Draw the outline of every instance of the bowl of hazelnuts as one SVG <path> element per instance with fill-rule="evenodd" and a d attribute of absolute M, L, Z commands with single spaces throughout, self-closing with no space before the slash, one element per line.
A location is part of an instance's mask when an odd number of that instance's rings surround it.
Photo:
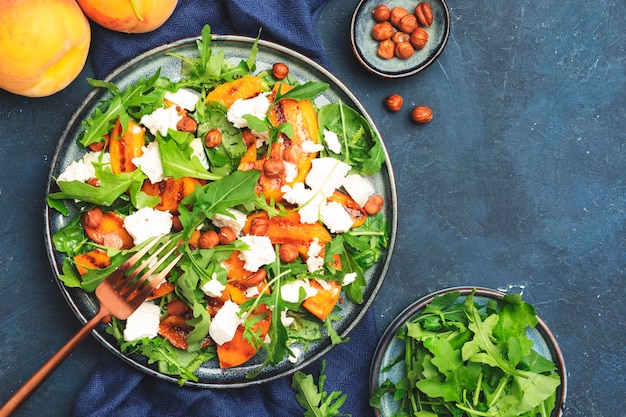
<path fill-rule="evenodd" d="M 450 18 L 448 9 L 444 0 L 361 0 L 353 13 L 350 33 L 352 48 L 359 62 L 370 72 L 388 78 L 398 78 L 412 75 L 422 70 L 436 60 L 446 45 L 450 30 Z"/>

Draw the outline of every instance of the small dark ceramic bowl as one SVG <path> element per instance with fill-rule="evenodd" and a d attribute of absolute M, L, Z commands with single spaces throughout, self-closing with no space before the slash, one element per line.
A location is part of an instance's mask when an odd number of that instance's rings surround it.
<path fill-rule="evenodd" d="M 500 299 L 506 294 L 492 289 L 476 287 L 453 287 L 432 293 L 418 300 L 409 306 L 397 316 L 385 331 L 376 349 L 370 373 L 370 394 L 374 395 L 378 387 L 386 380 L 399 381 L 404 375 L 404 366 L 393 366 L 389 367 L 404 350 L 405 342 L 395 337 L 397 330 L 419 314 L 436 296 L 456 291 L 460 292 L 462 298 L 474 292 L 474 300 L 478 303 L 486 303 L 491 299 Z M 557 390 L 555 407 L 550 417 L 562 417 L 563 407 L 565 403 L 567 388 L 567 373 L 565 367 L 564 358 L 556 339 L 544 321 L 539 317 L 536 327 L 527 330 L 527 336 L 534 344 L 533 349 L 542 356 L 551 360 L 556 366 L 556 371 L 560 377 L 561 383 Z M 397 413 L 398 403 L 389 395 L 384 395 L 381 400 L 381 407 L 375 409 L 377 417 L 388 417 Z"/>
<path fill-rule="evenodd" d="M 375 74 L 387 78 L 399 78 L 409 76 L 417 73 L 433 63 L 441 53 L 446 45 L 450 30 L 450 18 L 448 9 L 444 0 L 423 0 L 431 5 L 433 13 L 433 21 L 430 27 L 424 27 L 429 36 L 424 49 L 416 50 L 410 58 L 404 59 L 396 57 L 389 59 L 380 58 L 377 54 L 378 44 L 379 42 L 372 37 L 372 29 L 376 22 L 371 13 L 377 5 L 382 4 L 380 0 L 362 0 L 356 8 L 352 16 L 350 36 L 353 51 L 356 57 L 363 67 Z M 386 5 L 390 8 L 403 7 L 412 14 L 419 1 L 413 0 L 394 0 Z"/>

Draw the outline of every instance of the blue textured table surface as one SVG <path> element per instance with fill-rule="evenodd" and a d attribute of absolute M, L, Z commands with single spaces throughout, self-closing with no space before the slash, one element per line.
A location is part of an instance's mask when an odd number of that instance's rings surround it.
<path fill-rule="evenodd" d="M 399 230 L 394 260 L 374 306 L 380 333 L 412 301 L 440 288 L 461 285 L 474 285 L 519 292 L 534 306 L 556 336 L 565 357 L 569 379 L 565 416 L 607 417 L 626 416 L 626 327 L 625 323 L 626 222 L 626 3 L 622 0 L 576 1 L 448 1 L 452 23 L 450 40 L 438 61 L 420 74 L 401 80 L 382 80 L 361 69 L 349 47 L 349 23 L 356 0 L 330 0 L 320 19 L 319 30 L 337 76 L 352 90 L 370 112 L 386 142 L 395 171 L 399 198 Z M 0 219 L 0 350 L 0 402 L 4 402 L 36 369 L 78 330 L 79 325 L 53 281 L 44 246 L 42 209 L 50 160 L 64 126 L 89 89 L 85 77 L 93 75 L 89 65 L 71 86 L 50 98 L 30 99 L 0 91 Z M 98 361 L 99 345 L 90 337 L 30 399 L 15 416 L 69 416 L 74 397 Z M 416 125 L 407 118 L 411 106 L 425 103 L 433 108 L 434 120 L 426 125 Z M 389 93 L 403 94 L 406 107 L 398 113 L 388 113 L 381 104 Z"/>

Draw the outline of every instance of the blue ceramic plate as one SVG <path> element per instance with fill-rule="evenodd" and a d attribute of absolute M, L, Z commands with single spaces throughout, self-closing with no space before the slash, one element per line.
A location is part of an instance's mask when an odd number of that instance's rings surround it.
<path fill-rule="evenodd" d="M 416 50 L 410 58 L 402 59 L 395 57 L 391 59 L 382 59 L 377 55 L 378 43 L 371 35 L 372 28 L 376 23 L 372 16 L 372 10 L 382 3 L 378 0 L 362 0 L 356 8 L 352 16 L 350 36 L 353 51 L 361 64 L 369 71 L 380 76 L 388 78 L 397 78 L 409 76 L 417 73 L 433 63 L 442 52 L 448 40 L 450 29 L 450 18 L 448 9 L 444 0 L 423 0 L 431 5 L 433 12 L 433 23 L 426 30 L 429 36 L 426 46 L 420 50 Z M 412 13 L 419 1 L 413 0 L 394 0 L 385 4 L 390 8 L 403 7 Z"/>
<path fill-rule="evenodd" d="M 386 162 L 379 173 L 372 177 L 373 186 L 385 199 L 384 214 L 388 222 L 390 233 L 388 246 L 378 263 L 365 272 L 367 284 L 364 290 L 364 301 L 360 306 L 347 301 L 342 305 L 341 318 L 333 323 L 336 331 L 343 337 L 347 336 L 365 314 L 380 289 L 391 259 L 397 227 L 397 203 L 395 183 L 389 158 L 385 149 Z M 248 379 L 246 375 L 259 369 L 263 358 L 258 355 L 243 365 L 225 370 L 220 369 L 216 358 L 204 364 L 197 370 L 198 382 L 188 382 L 187 385 L 205 388 L 234 388 L 266 382 L 291 374 L 318 359 L 331 350 L 330 336 L 309 345 L 295 365 L 286 359 L 277 365 L 263 368 L 255 379 Z M 329 87 L 318 99 L 320 104 L 341 102 L 351 106 L 362 114 L 380 137 L 372 120 L 360 103 L 341 81 L 315 62 L 292 50 L 266 41 L 259 41 L 256 62 L 258 71 L 269 68 L 276 62 L 289 64 L 290 73 L 300 81 L 315 81 L 328 83 Z M 181 62 L 179 58 L 168 55 L 170 53 L 185 56 L 198 56 L 196 41 L 200 38 L 190 38 L 155 48 L 135 58 L 112 73 L 105 79 L 124 89 L 141 78 L 150 76 L 160 69 L 161 75 L 176 80 L 180 78 Z M 47 207 L 45 211 L 46 239 L 48 254 L 59 288 L 76 315 L 83 324 L 99 310 L 96 297 L 76 288 L 66 288 L 58 278 L 62 274 L 63 256 L 55 250 L 52 241 L 53 234 L 69 222 L 69 218 Z M 107 94 L 100 89 L 92 92 L 85 100 L 70 121 L 58 145 L 51 168 L 46 195 L 56 188 L 53 178 L 57 176 L 72 162 L 86 153 L 76 145 L 76 140 L 82 131 L 81 121 L 92 113 L 99 103 Z M 160 372 L 142 356 L 122 354 L 115 339 L 107 333 L 105 325 L 100 325 L 94 333 L 95 338 L 119 358 L 149 375 L 176 383 L 175 378 Z M 235 63 L 248 58 L 255 40 L 245 36 L 212 35 L 211 47 L 216 51 L 223 51 L 225 57 Z"/>
<path fill-rule="evenodd" d="M 398 315 L 385 331 L 376 349 L 370 375 L 370 394 L 374 395 L 378 387 L 387 379 L 396 382 L 405 376 L 403 360 L 390 368 L 385 369 L 391 364 L 404 352 L 404 341 L 395 337 L 397 330 L 418 315 L 425 306 L 430 303 L 435 296 L 457 291 L 461 293 L 461 299 L 475 291 L 474 299 L 478 304 L 486 303 L 491 299 L 501 299 L 505 294 L 495 290 L 476 287 L 453 287 L 430 294 L 418 300 Z M 538 323 L 536 327 L 528 330 L 527 336 L 534 344 L 533 349 L 542 356 L 553 361 L 561 378 L 561 384 L 557 391 L 557 403 L 551 417 L 561 417 L 567 389 L 567 376 L 563 356 L 555 338 L 543 320 L 538 317 Z M 380 417 L 388 417 L 398 412 L 398 403 L 388 394 L 382 397 L 380 409 L 375 409 L 376 415 Z"/>

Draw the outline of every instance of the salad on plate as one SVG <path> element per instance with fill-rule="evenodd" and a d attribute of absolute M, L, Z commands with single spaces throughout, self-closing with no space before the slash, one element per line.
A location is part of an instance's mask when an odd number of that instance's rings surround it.
<path fill-rule="evenodd" d="M 53 248 L 64 256 L 59 280 L 67 287 L 92 292 L 109 273 L 148 242 L 158 238 L 162 245 L 176 245 L 183 258 L 143 305 L 125 321 L 112 318 L 107 329 L 125 354 L 143 354 L 160 372 L 177 378 L 180 384 L 197 380 L 196 369 L 212 359 L 224 370 L 241 366 L 254 357 L 261 358 L 259 368 L 246 376 L 252 379 L 262 368 L 286 361 L 296 363 L 310 344 L 328 337 L 334 345 L 345 341 L 333 328 L 345 302 L 363 304 L 367 269 L 379 262 L 390 240 L 389 224 L 383 213 L 384 198 L 370 179 L 385 165 L 385 150 L 376 132 L 359 112 L 346 104 L 315 101 L 329 87 L 327 83 L 295 79 L 284 62 L 260 71 L 256 67 L 257 43 L 253 44 L 249 58 L 234 64 L 212 47 L 210 29 L 207 25 L 197 43 L 199 55 L 191 57 L 170 53 L 181 61 L 181 76 L 176 82 L 156 72 L 123 89 L 108 81 L 90 80 L 92 86 L 108 90 L 108 95 L 83 122 L 76 144 L 83 151 L 80 157 L 63 167 L 47 200 L 49 207 L 68 218 L 52 237 Z"/>

